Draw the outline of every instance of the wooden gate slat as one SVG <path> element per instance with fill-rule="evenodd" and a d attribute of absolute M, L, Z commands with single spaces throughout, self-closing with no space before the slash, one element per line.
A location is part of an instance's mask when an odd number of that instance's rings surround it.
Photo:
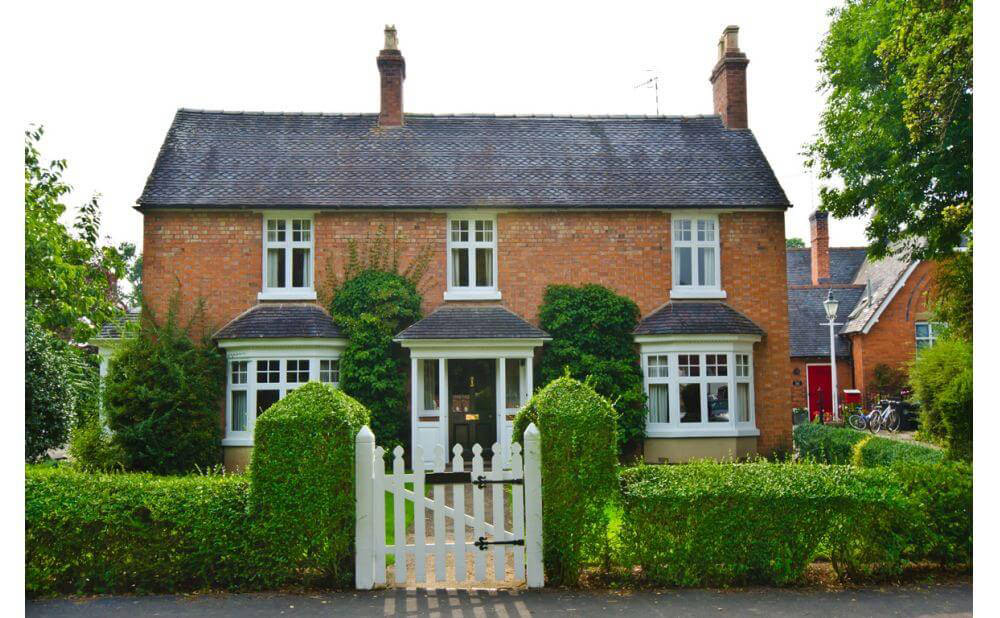
<path fill-rule="evenodd" d="M 454 577 L 457 582 L 463 582 L 467 579 L 466 572 L 465 544 L 466 536 L 465 491 L 465 485 L 454 485 L 453 490 L 453 504 L 454 508 L 453 527 L 453 535 L 455 540 L 454 553 Z M 453 448 L 452 470 L 457 472 L 465 469 L 463 453 L 463 447 L 457 443 Z"/>
<path fill-rule="evenodd" d="M 495 483 L 492 487 L 492 518 L 494 529 L 493 541 L 501 541 L 506 539 L 504 532 L 505 525 L 504 518 L 505 511 L 504 506 L 505 493 L 503 484 Z M 495 581 L 504 581 L 506 574 L 505 564 L 506 560 L 506 545 L 493 545 L 493 572 Z M 490 480 L 500 480 L 504 479 L 503 464 L 503 459 L 499 443 L 493 443 L 492 447 L 491 470 L 489 476 Z"/>
<path fill-rule="evenodd" d="M 445 502 L 444 497 L 444 487 L 436 484 L 433 489 L 434 504 L 433 508 L 434 544 L 434 556 L 435 578 L 437 582 L 446 581 L 445 522 L 443 507 Z M 434 458 L 434 472 L 445 472 L 445 458 L 444 447 L 438 443 L 435 447 Z"/>
<path fill-rule="evenodd" d="M 484 490 L 476 485 L 472 485 L 474 525 L 473 531 L 474 541 L 486 536 L 483 528 L 484 514 Z M 482 448 L 478 443 L 472 446 L 473 453 L 472 472 L 473 479 L 477 479 L 483 472 Z M 476 580 L 481 581 L 486 579 L 485 558 L 485 552 L 477 550 L 474 554 L 474 571 Z"/>
<path fill-rule="evenodd" d="M 403 482 L 404 473 L 403 448 L 397 445 L 394 450 L 393 471 L 393 479 L 394 539 L 393 547 L 395 559 L 394 580 L 396 584 L 405 584 L 407 577 L 407 569 L 405 547 L 406 543 L 404 481 Z"/>
<path fill-rule="evenodd" d="M 513 538 L 524 539 L 524 489 L 523 484 L 512 484 L 512 502 Z M 511 478 L 523 478 L 523 459 L 521 453 L 521 445 L 515 442 L 511 446 Z M 524 546 L 513 546 L 514 579 L 519 580 L 524 580 Z"/>
<path fill-rule="evenodd" d="M 373 471 L 373 528 L 375 536 L 374 548 L 375 568 L 374 582 L 383 586 L 386 582 L 385 504 L 386 489 L 385 480 L 385 449 L 380 446 L 374 450 Z"/>
<path fill-rule="evenodd" d="M 414 506 L 414 540 L 415 550 L 414 567 L 415 583 L 426 583 L 426 549 L 425 545 L 426 523 L 425 500 L 413 500 Z M 413 449 L 413 456 L 414 496 L 425 497 L 425 465 L 422 446 L 416 445 Z"/>

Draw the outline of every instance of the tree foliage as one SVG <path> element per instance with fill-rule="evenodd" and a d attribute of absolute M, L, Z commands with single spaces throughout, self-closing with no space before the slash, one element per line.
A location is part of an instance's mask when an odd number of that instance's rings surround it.
<path fill-rule="evenodd" d="M 62 446 L 67 440 L 76 397 L 71 381 L 71 362 L 66 344 L 40 326 L 30 311 L 25 320 L 25 457 L 27 461 L 37 461 L 43 458 L 48 450 Z"/>
<path fill-rule="evenodd" d="M 945 442 L 950 458 L 960 460 L 972 460 L 973 412 L 973 364 L 972 343 L 955 338 L 946 337 L 929 347 L 920 350 L 910 373 L 910 379 L 920 406 L 920 431 L 927 434 L 929 438 Z"/>
<path fill-rule="evenodd" d="M 155 472 L 160 474 L 187 473 L 198 468 L 208 468 L 221 461 L 219 416 L 224 387 L 224 359 L 207 339 L 196 343 L 189 334 L 191 323 L 200 318 L 200 309 L 184 327 L 177 323 L 179 297 L 172 298 L 166 322 L 160 326 L 148 308 L 144 310 L 138 334 L 124 339 L 110 361 L 104 389 L 105 405 L 114 440 L 124 451 L 125 467 L 130 470 Z"/>
<path fill-rule="evenodd" d="M 947 324 L 949 336 L 969 342 L 973 341 L 973 252 L 971 244 L 967 251 L 957 252 L 951 257 L 941 261 L 938 265 L 936 276 L 936 298 L 935 311 L 936 319 Z"/>
<path fill-rule="evenodd" d="M 583 286 L 553 285 L 548 287 L 539 311 L 541 328 L 553 337 L 545 346 L 539 367 L 537 383 L 543 385 L 563 376 L 567 368 L 570 376 L 581 380 L 586 379 L 597 392 L 609 399 L 618 415 L 619 451 L 623 453 L 628 443 L 636 444 L 645 434 L 646 402 L 639 359 L 632 335 L 639 318 L 639 310 L 635 302 L 600 285 L 588 284 Z"/>
<path fill-rule="evenodd" d="M 805 248 L 805 244 L 802 238 L 796 237 L 791 238 L 786 238 L 786 248 Z"/>
<path fill-rule="evenodd" d="M 25 131 L 24 155 L 25 159 L 25 304 L 36 314 L 40 326 L 68 340 L 86 341 L 100 325 L 119 314 L 117 281 L 123 274 L 124 262 L 117 248 L 99 245 L 100 209 L 97 196 L 92 197 L 79 211 L 71 233 L 60 220 L 66 211 L 64 200 L 71 188 L 62 178 L 67 165 L 66 160 L 56 160 L 46 165 L 42 164 L 37 146 L 43 134 L 42 127 Z"/>
<path fill-rule="evenodd" d="M 841 182 L 821 188 L 822 207 L 838 217 L 872 215 L 867 228 L 869 255 L 878 258 L 896 250 L 913 257 L 948 257 L 972 227 L 972 0 L 847 0 L 844 6 L 831 11 L 832 24 L 820 48 L 821 89 L 829 94 L 816 140 L 807 147 L 808 165 L 818 168 L 819 178 Z"/>

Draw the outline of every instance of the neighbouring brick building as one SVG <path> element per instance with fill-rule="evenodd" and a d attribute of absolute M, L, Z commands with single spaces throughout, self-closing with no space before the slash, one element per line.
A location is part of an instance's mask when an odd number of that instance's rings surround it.
<path fill-rule="evenodd" d="M 178 111 L 137 207 L 144 216 L 143 300 L 153 312 L 163 312 L 175 292 L 186 311 L 203 301 L 205 321 L 228 359 L 224 446 L 229 467 L 242 466 L 251 448 L 255 416 L 304 380 L 338 381 L 338 359 L 347 341 L 317 302 L 317 291 L 331 273 L 342 273 L 349 245 L 383 229 L 406 263 L 430 246 L 432 260 L 423 286 L 425 318 L 396 337 L 411 358 L 411 439 L 430 458 L 436 446 L 509 444 L 513 416 L 533 391 L 533 362 L 550 337 L 538 327 L 538 309 L 549 284 L 599 283 L 635 300 L 644 317 L 635 334 L 650 405 L 644 454 L 650 462 L 682 461 L 694 456 L 738 456 L 790 446 L 789 348 L 784 213 L 790 205 L 747 123 L 746 56 L 738 49 L 737 28 L 728 27 L 719 42 L 719 60 L 712 72 L 714 115 L 697 116 L 504 116 L 403 114 L 405 63 L 391 28 L 376 62 L 381 76 L 381 113 L 353 115 Z"/>
<path fill-rule="evenodd" d="M 787 267 L 791 362 L 791 400 L 794 407 L 809 408 L 812 418 L 821 411 L 828 414 L 832 409 L 829 330 L 823 302 L 831 292 L 839 303 L 836 320 L 837 385 L 842 403 L 844 390 L 856 390 L 864 405 L 869 405 L 881 395 L 897 396 L 898 392 L 881 392 L 875 377 L 877 365 L 904 372 L 915 357 L 917 348 L 933 344 L 941 326 L 932 321 L 929 304 L 933 291 L 934 263 L 891 257 L 869 262 L 866 247 L 829 247 L 828 214 L 819 211 L 810 215 L 811 240 L 809 249 L 787 249 Z"/>

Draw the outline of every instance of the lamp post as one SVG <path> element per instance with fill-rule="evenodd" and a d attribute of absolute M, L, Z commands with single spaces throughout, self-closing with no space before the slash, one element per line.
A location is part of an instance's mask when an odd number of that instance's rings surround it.
<path fill-rule="evenodd" d="M 823 303 L 825 312 L 828 319 L 830 344 L 830 358 L 832 393 L 832 408 L 833 420 L 838 420 L 839 416 L 837 374 L 835 345 L 835 335 L 834 331 L 836 314 L 840 303 L 834 297 L 831 288 L 827 298 Z"/>

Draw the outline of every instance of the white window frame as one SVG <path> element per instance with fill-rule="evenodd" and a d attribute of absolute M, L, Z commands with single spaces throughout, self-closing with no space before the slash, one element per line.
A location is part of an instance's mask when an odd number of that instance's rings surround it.
<path fill-rule="evenodd" d="M 316 260 L 315 243 L 316 231 L 314 213 L 306 211 L 264 211 L 262 215 L 262 230 L 261 291 L 258 295 L 259 300 L 316 300 L 315 281 L 316 272 L 315 267 Z M 285 287 L 268 287 L 267 270 L 268 250 L 277 248 L 285 250 Z M 293 249 L 309 249 L 309 286 L 297 288 L 292 286 Z M 308 220 L 310 224 L 309 241 L 293 241 L 293 220 Z M 268 221 L 285 221 L 285 241 L 268 241 Z"/>
<path fill-rule="evenodd" d="M 940 331 L 946 327 L 945 323 L 941 322 L 925 321 L 918 321 L 914 323 L 915 345 L 917 350 L 923 349 L 920 346 L 921 342 L 927 342 L 926 347 L 932 347 L 940 337 Z M 917 328 L 922 325 L 928 326 L 928 335 L 924 337 L 917 336 Z"/>
<path fill-rule="evenodd" d="M 502 298 L 498 286 L 498 240 L 499 232 L 496 213 L 479 211 L 448 214 L 446 225 L 446 268 L 447 285 L 444 294 L 444 300 L 498 300 Z M 475 286 L 475 257 L 477 248 L 492 248 L 492 286 Z M 452 248 L 459 249 L 468 249 L 469 286 L 457 286 L 453 284 Z M 475 241 L 475 222 L 477 221 L 492 221 L 492 241 Z M 469 241 L 452 241 L 452 225 L 453 221 L 467 221 L 469 225 Z"/>
<path fill-rule="evenodd" d="M 223 446 L 253 446 L 253 437 L 256 420 L 257 394 L 259 390 L 279 390 L 279 401 L 293 390 L 308 382 L 288 381 L 288 361 L 309 360 L 308 381 L 320 381 L 320 360 L 338 361 L 337 375 L 339 380 L 339 361 L 346 342 L 342 340 L 328 340 L 318 343 L 314 340 L 298 339 L 293 340 L 273 340 L 268 342 L 241 340 L 230 340 L 219 342 L 226 352 L 226 410 Z M 247 393 L 247 423 L 245 431 L 232 431 L 232 392 L 244 389 Z M 257 361 L 279 361 L 279 382 L 257 383 Z M 248 362 L 246 383 L 233 384 L 233 362 Z M 335 388 L 339 388 L 339 382 L 331 382 Z"/>
<path fill-rule="evenodd" d="M 636 338 L 641 350 L 644 392 L 648 395 L 650 384 L 669 384 L 669 422 L 646 423 L 647 438 L 756 436 L 760 433 L 756 426 L 753 344 L 759 337 L 753 336 L 733 335 L 717 340 L 707 337 L 703 339 L 680 339 L 675 336 L 642 336 Z M 682 383 L 699 383 L 702 415 L 701 421 L 681 423 L 680 418 L 680 387 Z M 727 385 L 729 417 L 728 422 L 709 422 L 708 387 L 709 383 L 723 383 Z M 744 422 L 738 421 L 737 396 L 737 383 L 749 384 L 749 420 Z M 727 376 L 707 376 L 706 355 L 726 355 Z M 679 376 L 679 355 L 698 355 L 699 375 L 686 377 Z M 668 356 L 668 377 L 650 377 L 650 358 L 656 356 Z M 749 359 L 748 376 L 738 375 L 736 360 L 737 355 L 747 355 Z"/>
<path fill-rule="evenodd" d="M 721 229 L 718 215 L 713 213 L 693 212 L 678 212 L 671 215 L 670 238 L 672 271 L 671 275 L 672 287 L 670 294 L 671 298 L 710 298 L 714 299 L 727 298 L 721 284 Z M 713 248 L 715 257 L 714 264 L 714 285 L 698 285 L 699 272 L 698 261 L 698 248 Z M 680 262 L 677 258 L 678 248 L 691 248 L 691 285 L 680 285 Z M 698 240 L 698 221 L 710 222 L 714 227 L 714 240 Z M 682 222 L 690 222 L 691 239 L 679 240 L 678 236 Z"/>

